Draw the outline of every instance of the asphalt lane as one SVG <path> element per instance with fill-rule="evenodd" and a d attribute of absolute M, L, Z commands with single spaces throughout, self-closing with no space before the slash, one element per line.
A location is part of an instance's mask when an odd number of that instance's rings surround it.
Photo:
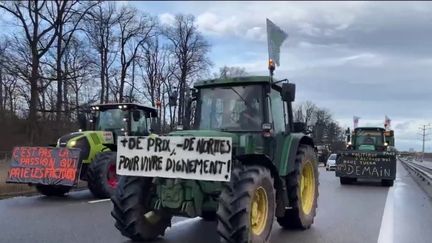
<path fill-rule="evenodd" d="M 383 224 L 391 224 L 393 242 L 401 243 L 408 242 L 430 242 L 432 235 L 430 228 L 432 224 L 432 205 L 430 200 L 410 177 L 403 167 L 398 166 L 398 175 L 394 188 L 390 190 L 373 182 L 361 182 L 355 185 L 340 185 L 333 172 L 328 172 L 320 166 L 320 191 L 318 213 L 314 224 L 311 229 L 303 231 L 282 230 L 275 221 L 271 241 L 275 243 L 290 242 L 344 242 L 377 242 Z M 14 198 L 0 201 L 0 242 L 110 242 L 117 243 L 130 242 L 124 237 L 114 228 L 114 221 L 110 215 L 112 205 L 110 201 L 88 203 L 94 199 L 88 191 L 80 191 L 63 198 L 48 198 L 43 196 Z M 173 218 L 173 227 L 168 229 L 164 238 L 157 242 L 198 243 L 214 243 L 218 242 L 215 223 L 199 219 Z M 383 218 L 383 213 L 385 208 L 392 213 Z M 386 203 L 388 195 L 393 197 L 392 204 Z"/>

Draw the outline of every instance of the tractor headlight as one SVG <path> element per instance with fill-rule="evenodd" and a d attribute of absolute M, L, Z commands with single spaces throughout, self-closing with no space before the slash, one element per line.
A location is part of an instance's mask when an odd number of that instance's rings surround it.
<path fill-rule="evenodd" d="M 70 147 L 74 147 L 76 144 L 76 140 L 74 140 L 69 143 Z"/>

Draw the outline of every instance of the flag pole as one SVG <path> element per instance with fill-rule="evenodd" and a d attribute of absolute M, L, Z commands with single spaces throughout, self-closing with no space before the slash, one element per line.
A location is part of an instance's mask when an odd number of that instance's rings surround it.
<path fill-rule="evenodd" d="M 268 66 L 270 79 L 270 83 L 273 83 L 274 69 L 275 71 L 276 63 L 279 67 L 280 63 L 280 48 L 282 44 L 284 41 L 288 36 L 283 30 L 267 18 L 266 21 L 267 36 L 268 48 L 269 59 L 268 60 Z"/>

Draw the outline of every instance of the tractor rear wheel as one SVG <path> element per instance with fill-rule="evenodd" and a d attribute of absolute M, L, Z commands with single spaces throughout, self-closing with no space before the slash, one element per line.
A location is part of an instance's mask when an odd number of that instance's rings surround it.
<path fill-rule="evenodd" d="M 36 185 L 36 190 L 40 193 L 46 196 L 61 196 L 69 192 L 71 188 L 72 187 L 66 186 L 49 185 L 45 185 L 39 184 L 40 185 Z"/>
<path fill-rule="evenodd" d="M 89 165 L 87 172 L 88 183 L 88 187 L 94 196 L 98 198 L 108 198 L 113 195 L 118 183 L 118 177 L 116 173 L 116 152 L 107 151 L 109 152 L 101 152 L 97 154 L 95 158 Z"/>
<path fill-rule="evenodd" d="M 262 166 L 254 166 L 240 166 L 233 169 L 230 182 L 226 184 L 221 194 L 217 213 L 218 221 L 217 230 L 221 238 L 221 242 L 232 243 L 265 242 L 269 242 L 275 211 L 275 190 L 273 186 L 273 179 L 269 170 Z"/>
<path fill-rule="evenodd" d="M 315 154 L 313 148 L 307 145 L 300 145 L 297 154 L 295 162 L 295 170 L 289 174 L 286 179 L 289 203 L 292 208 L 285 211 L 285 216 L 276 218 L 279 224 L 282 228 L 301 229 L 308 229 L 313 224 L 316 214 L 317 204 L 317 200 L 319 193 L 318 189 L 319 183 L 318 179 L 319 175 L 318 168 L 318 162 Z"/>
<path fill-rule="evenodd" d="M 146 178 L 125 176 L 120 178 L 118 187 L 115 193 L 111 199 L 114 206 L 111 214 L 115 220 L 115 226 L 121 233 L 123 235 L 135 241 L 148 241 L 156 239 L 159 235 L 164 235 L 166 228 L 171 225 L 171 215 L 165 214 L 162 212 L 153 211 L 151 208 L 151 198 L 155 194 L 152 182 L 152 178 Z"/>
<path fill-rule="evenodd" d="M 394 180 L 383 179 L 384 180 L 381 180 L 382 187 L 383 186 L 390 187 L 394 185 Z"/>

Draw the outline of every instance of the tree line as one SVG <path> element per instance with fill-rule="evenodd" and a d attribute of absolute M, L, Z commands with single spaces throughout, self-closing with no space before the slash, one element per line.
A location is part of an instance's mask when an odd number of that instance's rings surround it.
<path fill-rule="evenodd" d="M 31 0 L 33 1 L 0 1 L 0 12 L 10 17 L 1 24 L 11 31 L 4 31 L 0 39 L 0 112 L 1 116 L 27 118 L 27 129 L 30 140 L 34 142 L 41 135 L 37 133 L 43 121 L 69 121 L 75 119 L 81 108 L 93 103 L 122 102 L 133 102 L 146 103 L 158 108 L 164 124 L 173 124 L 184 117 L 184 92 L 191 83 L 207 74 L 212 64 L 209 58 L 210 45 L 198 30 L 192 15 L 177 14 L 170 23 L 160 23 L 157 17 L 127 5 L 119 7 L 113 2 L 65 0 L 61 1 Z M 171 92 L 178 92 L 178 106 L 170 107 L 167 101 Z"/>
<path fill-rule="evenodd" d="M 223 66 L 218 73 L 209 74 L 212 63 L 209 58 L 210 44 L 197 29 L 193 15 L 178 14 L 169 23 L 161 23 L 157 17 L 128 5 L 117 6 L 115 2 L 102 1 L 54 0 L 32 0 L 30 1 L 0 1 L 0 13 L 5 16 L 0 23 L 4 31 L 0 34 L 0 122 L 4 131 L 12 130 L 5 123 L 9 122 L 16 132 L 25 134 L 29 144 L 40 143 L 41 139 L 52 140 L 69 131 L 77 118 L 79 112 L 90 104 L 117 102 L 133 102 L 149 104 L 159 110 L 161 128 L 166 131 L 172 128 L 185 117 L 184 93 L 193 82 L 204 77 L 229 77 L 247 75 L 245 68 Z M 332 119 L 328 111 L 320 109 L 309 101 L 298 106 L 294 114 L 297 121 L 304 121 L 313 131 L 311 135 L 321 144 L 340 140 L 341 129 Z M 177 106 L 169 106 L 169 96 L 174 93 L 178 93 Z"/>
<path fill-rule="evenodd" d="M 293 110 L 294 122 L 301 122 L 305 123 L 307 129 L 314 141 L 318 145 L 328 145 L 332 151 L 341 150 L 345 148 L 345 132 L 343 128 L 335 121 L 331 114 L 329 110 L 319 107 L 311 101 L 306 101 L 296 105 Z"/>

